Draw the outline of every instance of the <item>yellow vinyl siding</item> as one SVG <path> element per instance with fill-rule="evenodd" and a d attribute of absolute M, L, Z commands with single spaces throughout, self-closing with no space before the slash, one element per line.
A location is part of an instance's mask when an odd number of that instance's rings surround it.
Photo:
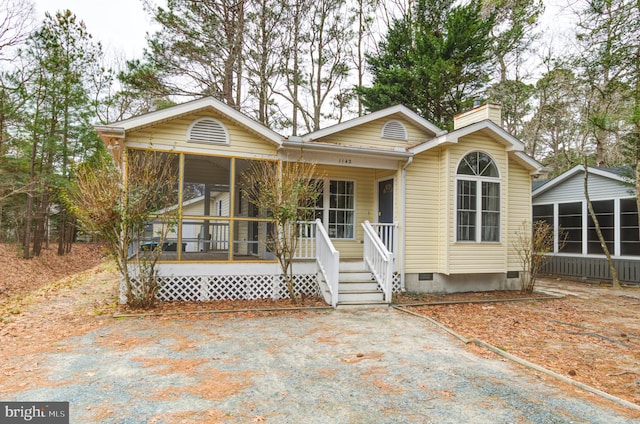
<path fill-rule="evenodd" d="M 509 225 L 505 232 L 508 236 L 508 249 L 507 264 L 508 270 L 521 270 L 522 265 L 514 248 L 517 238 L 518 231 L 522 231 L 522 224 L 526 222 L 529 226 L 531 220 L 531 177 L 527 171 L 513 161 L 509 161 L 509 204 L 508 208 L 509 212 Z M 530 231 L 529 227 L 524 231 Z"/>
<path fill-rule="evenodd" d="M 508 160 L 507 154 L 503 146 L 491 139 L 477 132 L 469 136 L 464 137 L 456 144 L 450 146 L 447 171 L 450 181 L 447 188 L 448 201 L 447 210 L 449 211 L 447 236 L 448 244 L 447 273 L 455 274 L 464 273 L 480 273 L 507 272 L 507 265 L 506 261 L 507 251 L 508 216 L 505 212 L 508 208 L 509 195 L 508 190 L 509 183 Z M 501 193 L 500 242 L 496 243 L 468 242 L 456 242 L 455 214 L 456 208 L 456 175 L 457 167 L 461 158 L 473 151 L 482 151 L 490 155 L 498 167 L 501 179 Z"/>
<path fill-rule="evenodd" d="M 428 272 L 434 272 L 438 267 L 439 256 L 443 255 L 440 229 L 443 218 L 443 210 L 439 196 L 439 188 L 443 182 L 439 170 L 440 159 L 438 150 L 433 150 L 416 155 L 411 165 L 406 170 L 406 202 L 405 215 L 407 231 L 405 237 L 405 269 L 407 273 Z"/>
<path fill-rule="evenodd" d="M 348 146 L 366 147 L 370 148 L 391 149 L 398 147 L 405 148 L 423 142 L 433 136 L 420 128 L 412 124 L 398 115 L 387 117 L 336 133 L 318 140 L 317 141 L 332 143 Z M 382 129 L 385 123 L 391 120 L 395 120 L 401 122 L 407 130 L 408 138 L 406 141 L 386 138 L 382 138 Z"/>
<path fill-rule="evenodd" d="M 452 216 L 449 205 L 452 201 L 449 186 L 454 183 L 453 177 L 449 172 L 449 167 L 450 153 L 449 149 L 443 149 L 440 153 L 440 161 L 438 171 L 441 182 L 439 188 L 440 210 L 440 219 L 438 231 L 439 237 L 439 243 L 441 251 L 438 260 L 438 271 L 448 273 L 448 265 L 449 251 L 450 245 L 449 240 L 452 224 L 453 226 Z"/>
<path fill-rule="evenodd" d="M 245 154 L 276 155 L 276 147 L 267 140 L 250 131 L 230 120 L 213 114 L 200 113 L 178 118 L 149 127 L 128 133 L 126 142 L 144 143 L 161 147 L 167 147 L 182 151 L 186 149 L 212 150 L 218 153 L 227 154 L 231 156 L 241 156 Z M 229 134 L 229 145 L 187 142 L 187 131 L 192 122 L 203 117 L 213 117 L 221 121 L 225 126 Z"/>
<path fill-rule="evenodd" d="M 375 203 L 374 199 L 375 185 L 375 170 L 362 168 L 353 168 L 333 166 L 323 166 L 319 165 L 317 168 L 318 173 L 326 180 L 343 180 L 355 182 L 355 238 L 352 240 L 346 240 L 334 239 L 333 242 L 336 248 L 340 253 L 341 259 L 362 258 L 363 252 L 363 235 L 362 222 L 366 220 L 373 222 L 375 221 Z"/>
<path fill-rule="evenodd" d="M 454 129 L 458 129 L 487 119 L 492 121 L 501 127 L 501 108 L 499 105 L 491 104 L 486 104 L 469 111 L 459 114 L 454 117 Z"/>

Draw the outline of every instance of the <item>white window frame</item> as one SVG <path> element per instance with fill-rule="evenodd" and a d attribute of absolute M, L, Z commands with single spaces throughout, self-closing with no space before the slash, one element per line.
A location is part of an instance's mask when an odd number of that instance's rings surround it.
<path fill-rule="evenodd" d="M 455 241 L 459 243 L 501 243 L 502 237 L 502 207 L 503 203 L 501 174 L 497 163 L 491 155 L 483 151 L 471 151 L 464 154 L 459 161 L 456 167 L 454 209 L 454 221 Z M 475 201 L 475 221 L 474 226 L 475 236 L 474 240 L 459 239 L 458 216 L 459 185 L 459 181 L 468 181 L 476 184 Z M 499 204 L 497 213 L 498 215 L 498 236 L 497 240 L 482 240 L 483 227 L 482 190 L 483 183 L 490 183 L 497 184 L 499 196 L 498 200 Z M 498 173 L 498 177 L 493 177 L 477 175 L 457 174 L 463 160 L 470 154 L 484 154 L 492 161 Z"/>
<path fill-rule="evenodd" d="M 588 227 L 589 214 L 586 201 L 582 200 L 566 201 L 559 201 L 550 201 L 533 204 L 533 206 L 549 205 L 553 206 L 554 249 L 554 253 L 560 256 L 573 257 L 582 257 L 605 258 L 605 254 L 588 253 Z M 560 219 L 559 214 L 560 205 L 568 203 L 580 203 L 582 212 L 581 219 L 581 232 L 582 236 L 580 252 L 562 252 L 559 250 L 560 244 L 560 237 L 558 233 L 559 223 Z M 622 254 L 621 201 L 626 200 L 636 201 L 634 197 L 610 197 L 612 198 L 594 199 L 593 202 L 602 201 L 614 201 L 614 249 L 610 252 L 615 259 L 626 259 L 637 260 L 639 255 L 624 255 Z"/>
<path fill-rule="evenodd" d="M 330 178 L 322 179 L 323 183 L 322 204 L 322 223 L 330 238 L 336 240 L 355 240 L 356 236 L 356 218 L 357 214 L 356 205 L 356 199 L 357 188 L 355 180 Z M 331 195 L 330 188 L 331 182 L 344 182 L 353 184 L 353 208 L 349 209 L 343 208 L 330 208 L 330 199 Z M 329 218 L 331 210 L 344 211 L 352 211 L 352 221 L 348 224 L 352 229 L 352 237 L 337 237 L 331 235 Z M 334 223 L 334 225 L 343 225 L 338 223 Z M 315 208 L 316 212 L 321 209 Z"/>

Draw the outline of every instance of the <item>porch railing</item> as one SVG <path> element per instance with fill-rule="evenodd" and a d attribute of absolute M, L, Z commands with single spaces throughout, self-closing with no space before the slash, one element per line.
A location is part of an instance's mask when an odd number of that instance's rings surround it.
<path fill-rule="evenodd" d="M 340 260 L 339 253 L 333 245 L 324 227 L 319 219 L 315 220 L 316 236 L 316 258 L 317 264 L 329 288 L 331 299 L 332 307 L 336 307 L 338 299 L 339 273 L 339 266 Z"/>
<path fill-rule="evenodd" d="M 384 293 L 385 302 L 391 303 L 392 291 L 392 278 L 393 256 L 369 221 L 364 221 L 362 225 L 364 229 L 364 260 L 376 280 Z"/>
<path fill-rule="evenodd" d="M 370 224 L 377 234 L 389 252 L 397 255 L 398 247 L 398 240 L 397 231 L 398 225 L 397 221 L 392 223 L 372 223 Z"/>
<path fill-rule="evenodd" d="M 312 221 L 301 221 L 297 223 L 298 227 L 298 235 L 297 246 L 295 252 L 295 259 L 316 259 L 316 222 Z"/>

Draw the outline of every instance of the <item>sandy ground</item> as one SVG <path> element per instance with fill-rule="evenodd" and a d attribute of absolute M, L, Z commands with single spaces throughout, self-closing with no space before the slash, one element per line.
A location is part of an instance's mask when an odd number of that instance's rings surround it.
<path fill-rule="evenodd" d="M 326 423 L 413 422 L 456 423 L 464 422 L 483 423 L 627 423 L 631 419 L 541 381 L 535 376 L 504 361 L 480 357 L 468 351 L 448 335 L 423 320 L 393 310 L 293 313 L 245 317 L 226 315 L 110 320 L 94 330 L 58 341 L 43 352 L 9 358 L 0 388 L 0 396 L 6 400 L 70 401 L 72 422 L 131 423 L 223 422 Z"/>
<path fill-rule="evenodd" d="M 163 305 L 162 312 L 189 310 L 199 314 L 114 319 L 116 275 L 114 267 L 101 261 L 102 252 L 96 245 L 63 259 L 54 255 L 35 261 L 21 261 L 1 251 L 0 266 L 5 269 L 2 287 L 11 287 L 0 298 L 0 400 L 69 400 L 74 422 L 130 423 L 261 422 L 400 422 L 583 423 L 638 422 L 638 413 L 505 360 L 484 349 L 462 343 L 428 321 L 393 310 L 355 311 L 294 311 L 209 314 L 204 309 L 218 309 L 283 306 L 270 303 L 223 302 L 209 305 Z M 638 404 L 640 289 L 628 288 L 617 291 L 604 287 L 551 280 L 539 286 L 547 292 L 565 296 L 561 299 L 500 303 L 490 301 L 513 294 L 481 293 L 429 298 L 436 301 L 480 300 L 484 303 L 411 307 L 415 311 L 434 318 L 466 337 L 478 337 L 506 351 Z"/>

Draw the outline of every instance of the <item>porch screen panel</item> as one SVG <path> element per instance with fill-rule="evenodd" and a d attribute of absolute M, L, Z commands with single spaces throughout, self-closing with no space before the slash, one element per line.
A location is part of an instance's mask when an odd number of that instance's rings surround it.
<path fill-rule="evenodd" d="M 593 201 L 592 204 L 593 208 L 599 223 L 600 229 L 606 244 L 607 248 L 612 255 L 614 252 L 615 222 L 614 207 L 614 200 L 605 200 L 603 201 Z M 590 214 L 588 214 L 588 225 L 587 238 L 588 254 L 604 254 L 601 244 L 596 231 L 595 224 Z"/>
<path fill-rule="evenodd" d="M 150 217 L 140 234 L 135 234 L 135 238 L 128 248 L 129 254 L 146 252 L 147 256 L 152 250 L 160 254 L 160 260 L 172 260 L 176 258 L 176 248 L 178 236 L 176 226 L 171 224 L 178 215 L 179 207 L 179 155 L 174 153 L 160 152 L 146 150 L 128 149 L 127 154 L 127 177 L 131 183 L 127 185 L 131 197 L 135 203 L 140 190 L 145 192 L 140 199 L 144 199 L 144 203 L 138 205 L 149 208 Z M 145 187 L 141 188 L 138 184 L 132 181 L 145 181 Z"/>
<path fill-rule="evenodd" d="M 185 155 L 182 211 L 183 216 L 229 217 L 231 204 L 230 188 L 231 175 L 230 177 L 231 163 L 231 158 L 193 155 Z"/>
<path fill-rule="evenodd" d="M 319 218 L 323 222 L 325 221 L 324 216 L 324 189 L 325 185 L 323 180 L 313 180 L 314 184 L 316 184 L 318 188 L 319 195 L 316 199 L 315 205 L 313 210 L 308 212 L 308 221 L 314 221 Z"/>
<path fill-rule="evenodd" d="M 181 223 L 182 236 L 181 240 L 182 248 L 181 260 L 186 261 L 202 261 L 225 260 L 229 260 L 229 230 L 230 226 L 228 220 L 210 220 L 184 219 Z"/>
<path fill-rule="evenodd" d="M 245 261 L 269 259 L 274 259 L 273 248 L 273 243 L 274 227 L 271 222 L 254 220 L 236 220 L 234 223 L 234 231 L 232 257 L 233 261 Z"/>
<path fill-rule="evenodd" d="M 147 221 L 144 231 L 140 239 L 134 241 L 129 248 L 129 255 L 136 253 L 143 254 L 148 254 L 153 250 L 160 254 L 159 260 L 177 260 L 178 238 L 177 229 L 171 220 L 161 217 L 156 217 Z"/>
<path fill-rule="evenodd" d="M 558 221 L 561 232 L 562 230 L 566 235 L 566 242 L 562 250 L 563 253 L 582 253 L 582 202 L 575 202 L 573 203 L 563 203 L 558 205 Z"/>
<path fill-rule="evenodd" d="M 620 241 L 621 255 L 640 256 L 640 234 L 636 199 L 620 199 L 620 235 L 621 239 Z"/>
<path fill-rule="evenodd" d="M 255 204 L 251 202 L 247 193 L 254 189 L 248 186 L 253 185 L 257 187 L 261 178 L 260 176 L 272 172 L 277 172 L 277 166 L 275 162 L 244 159 L 235 159 L 235 173 L 234 175 L 235 185 L 234 217 L 242 217 L 265 218 L 267 214 L 267 211 L 259 209 Z"/>

